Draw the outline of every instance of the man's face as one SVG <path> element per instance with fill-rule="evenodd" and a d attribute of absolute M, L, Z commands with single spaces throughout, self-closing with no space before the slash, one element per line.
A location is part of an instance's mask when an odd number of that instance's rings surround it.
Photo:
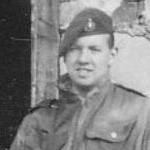
<path fill-rule="evenodd" d="M 67 53 L 65 57 L 65 62 L 67 69 L 69 75 L 72 80 L 76 85 L 81 86 L 95 86 L 100 83 L 100 81 L 104 79 L 105 75 L 107 76 L 107 75 L 109 71 L 109 65 L 112 58 L 111 56 L 112 54 L 108 44 L 109 34 L 102 34 L 100 35 L 94 35 L 86 36 L 78 38 L 76 42 L 73 44 L 71 48 Z"/>

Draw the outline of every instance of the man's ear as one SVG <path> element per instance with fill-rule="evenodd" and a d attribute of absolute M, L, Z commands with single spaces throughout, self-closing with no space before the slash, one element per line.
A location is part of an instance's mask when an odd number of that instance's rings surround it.
<path fill-rule="evenodd" d="M 67 57 L 63 56 L 61 58 L 64 64 L 66 62 L 66 58 Z"/>
<path fill-rule="evenodd" d="M 111 51 L 112 54 L 111 54 L 114 58 L 118 53 L 118 48 L 116 47 L 114 47 Z"/>
<path fill-rule="evenodd" d="M 118 53 L 118 49 L 119 48 L 115 47 L 111 49 L 110 59 L 109 64 L 109 66 L 111 66 L 114 60 Z"/>

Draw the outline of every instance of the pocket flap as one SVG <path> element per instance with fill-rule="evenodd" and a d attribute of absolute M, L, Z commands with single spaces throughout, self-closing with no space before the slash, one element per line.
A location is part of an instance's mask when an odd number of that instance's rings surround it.
<path fill-rule="evenodd" d="M 103 122 L 93 123 L 93 125 L 89 126 L 89 127 L 86 131 L 86 136 L 91 139 L 100 139 L 110 142 L 118 142 L 125 141 L 131 131 L 133 124 L 133 122 L 128 123 L 126 122 L 127 123 L 117 122 L 118 121 L 109 122 L 101 121 Z"/>

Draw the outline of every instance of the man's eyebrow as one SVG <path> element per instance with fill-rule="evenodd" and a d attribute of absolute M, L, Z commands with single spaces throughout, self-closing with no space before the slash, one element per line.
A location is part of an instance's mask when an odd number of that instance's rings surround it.
<path fill-rule="evenodd" d="M 90 45 L 89 48 L 94 49 L 92 48 L 100 49 L 100 46 L 96 45 Z"/>
<path fill-rule="evenodd" d="M 82 47 L 77 44 L 74 44 L 70 47 L 73 48 L 80 48 Z"/>

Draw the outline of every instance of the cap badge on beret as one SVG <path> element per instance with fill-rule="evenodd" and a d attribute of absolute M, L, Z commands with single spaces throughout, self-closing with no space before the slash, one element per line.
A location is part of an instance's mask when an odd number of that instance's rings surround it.
<path fill-rule="evenodd" d="M 96 28 L 96 24 L 93 20 L 92 18 L 88 18 L 88 21 L 84 29 L 85 32 L 90 32 L 95 30 Z"/>

